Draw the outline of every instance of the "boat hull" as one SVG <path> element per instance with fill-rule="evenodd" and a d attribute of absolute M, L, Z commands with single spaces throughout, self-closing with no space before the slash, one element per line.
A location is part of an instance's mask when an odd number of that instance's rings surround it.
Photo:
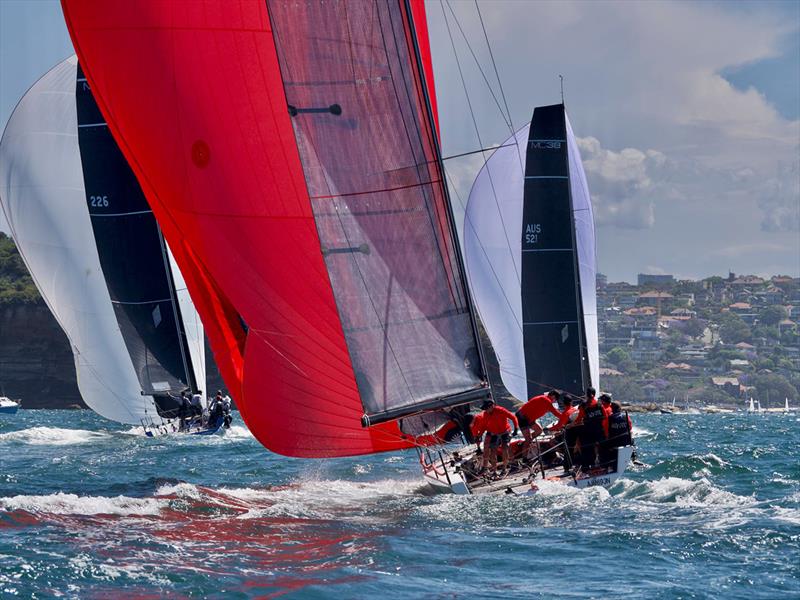
<path fill-rule="evenodd" d="M 420 453 L 424 479 L 435 491 L 463 495 L 508 494 L 524 495 L 535 494 L 539 489 L 541 482 L 560 484 L 581 489 L 598 486 L 609 487 L 623 475 L 632 457 L 634 449 L 632 446 L 619 447 L 614 468 L 594 469 L 586 474 L 577 474 L 566 472 L 560 467 L 548 469 L 533 474 L 529 472 L 511 474 L 495 481 L 470 482 L 458 468 L 454 456 L 466 456 L 475 451 L 475 445 L 461 448 L 453 452 L 442 452 L 436 461 L 425 461 Z"/>

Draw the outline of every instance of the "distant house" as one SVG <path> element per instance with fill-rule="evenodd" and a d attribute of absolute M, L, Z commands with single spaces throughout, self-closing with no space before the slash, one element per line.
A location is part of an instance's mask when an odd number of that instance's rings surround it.
<path fill-rule="evenodd" d="M 739 397 L 741 392 L 741 387 L 738 378 L 734 377 L 721 377 L 711 377 L 711 383 L 716 387 L 724 391 L 734 397 Z"/>
<path fill-rule="evenodd" d="M 642 317 L 655 316 L 657 313 L 657 309 L 653 307 L 649 306 L 643 307 L 636 307 L 625 310 L 624 313 L 626 315 L 636 317 Z"/>
<path fill-rule="evenodd" d="M 764 279 L 760 277 L 752 275 L 746 276 L 741 276 L 733 280 L 730 285 L 739 287 L 754 286 L 759 286 L 765 283 Z"/>
<path fill-rule="evenodd" d="M 650 291 L 638 295 L 638 299 L 639 303 L 651 306 L 660 306 L 665 301 L 671 300 L 674 296 L 668 292 L 658 291 Z"/>
<path fill-rule="evenodd" d="M 625 374 L 621 372 L 612 368 L 601 367 L 599 370 L 599 375 L 606 377 L 615 377 L 622 376 Z"/>
<path fill-rule="evenodd" d="M 734 345 L 734 347 L 743 351 L 751 351 L 755 350 L 755 346 L 752 345 L 746 342 L 740 342 Z"/>
<path fill-rule="evenodd" d="M 778 324 L 778 329 L 779 335 L 783 335 L 786 332 L 792 331 L 796 331 L 798 326 L 796 322 L 790 319 L 782 319 Z"/>
<path fill-rule="evenodd" d="M 731 304 L 728 308 L 732 311 L 738 313 L 746 313 L 752 311 L 752 305 L 746 302 L 738 302 Z"/>
<path fill-rule="evenodd" d="M 747 368 L 750 364 L 749 360 L 741 359 L 731 359 L 729 362 L 731 369 L 740 369 Z"/>
<path fill-rule="evenodd" d="M 692 318 L 696 316 L 696 311 L 691 310 L 687 308 L 678 308 L 671 311 L 670 314 L 671 315 L 679 317 L 687 317 Z"/>

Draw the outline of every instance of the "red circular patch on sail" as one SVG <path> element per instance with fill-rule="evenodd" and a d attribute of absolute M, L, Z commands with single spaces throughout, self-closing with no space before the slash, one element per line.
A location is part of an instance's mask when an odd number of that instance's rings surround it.
<path fill-rule="evenodd" d="M 198 140 L 193 143 L 191 151 L 192 162 L 198 167 L 203 168 L 210 162 L 210 149 L 207 143 L 201 140 Z"/>

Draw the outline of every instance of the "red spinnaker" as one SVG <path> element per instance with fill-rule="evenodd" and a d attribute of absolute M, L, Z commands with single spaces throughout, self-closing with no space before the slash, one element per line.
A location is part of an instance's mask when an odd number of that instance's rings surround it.
<path fill-rule="evenodd" d="M 102 111 L 118 143 L 137 176 L 177 260 L 208 333 L 215 358 L 249 428 L 264 446 L 283 455 L 309 457 L 354 455 L 405 448 L 412 444 L 393 422 L 364 429 L 359 422 L 364 412 L 322 252 L 284 89 L 267 2 L 252 0 L 221 0 L 190 2 L 139 0 L 62 0 L 63 10 L 76 51 Z M 404 18 L 408 44 L 415 25 L 425 80 L 432 95 L 433 84 L 423 0 L 412 0 L 409 15 L 402 0 L 389 0 Z M 420 88 L 419 72 L 411 70 Z"/>

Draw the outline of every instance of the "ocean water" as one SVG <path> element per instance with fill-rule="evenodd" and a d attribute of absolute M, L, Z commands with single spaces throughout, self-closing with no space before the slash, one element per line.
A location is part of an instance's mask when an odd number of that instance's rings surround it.
<path fill-rule="evenodd" d="M 289 459 L 266 452 L 239 421 L 225 436 L 148 439 L 85 411 L 21 411 L 15 416 L 0 416 L 0 597 L 128 598 L 259 597 L 314 598 L 732 598 L 800 598 L 800 415 L 633 415 L 642 466 L 633 468 L 611 488 L 580 491 L 551 484 L 532 497 L 430 495 L 421 483 L 415 452 L 321 461 Z"/>

